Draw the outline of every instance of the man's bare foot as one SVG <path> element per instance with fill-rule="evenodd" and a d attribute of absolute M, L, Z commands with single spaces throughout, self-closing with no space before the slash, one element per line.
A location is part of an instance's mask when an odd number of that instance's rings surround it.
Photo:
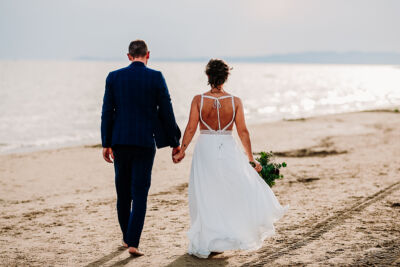
<path fill-rule="evenodd" d="M 136 248 L 134 247 L 129 247 L 128 252 L 133 256 L 137 256 L 135 257 L 142 256 L 145 254 L 141 252 Z"/>
<path fill-rule="evenodd" d="M 124 248 L 128 248 L 128 244 L 126 243 L 122 240 L 122 245 Z"/>

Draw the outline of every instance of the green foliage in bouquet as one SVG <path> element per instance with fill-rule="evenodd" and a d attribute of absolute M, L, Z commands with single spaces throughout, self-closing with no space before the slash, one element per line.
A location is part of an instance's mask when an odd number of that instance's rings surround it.
<path fill-rule="evenodd" d="M 275 180 L 283 178 L 283 175 L 280 174 L 280 168 L 282 167 L 284 168 L 288 165 L 284 162 L 282 163 L 275 163 L 274 161 L 275 157 L 272 151 L 270 152 L 264 152 L 256 153 L 261 156 L 256 158 L 256 159 L 260 164 L 262 166 L 262 170 L 259 174 L 262 179 L 271 187 L 275 184 Z M 249 163 L 254 167 L 256 165 L 252 162 Z"/>

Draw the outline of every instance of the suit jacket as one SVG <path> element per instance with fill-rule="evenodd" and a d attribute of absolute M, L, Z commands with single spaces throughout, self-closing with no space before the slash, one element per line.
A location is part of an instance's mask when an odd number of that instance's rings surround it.
<path fill-rule="evenodd" d="M 105 91 L 103 101 L 101 121 L 101 135 L 103 147 L 111 147 L 118 144 L 127 145 L 133 145 L 145 147 L 152 147 L 156 144 L 159 149 L 166 146 L 175 147 L 179 146 L 179 141 L 181 133 L 174 116 L 171 100 L 165 80 L 161 72 L 146 67 L 144 63 L 136 61 L 124 68 L 109 73 L 106 80 Z"/>

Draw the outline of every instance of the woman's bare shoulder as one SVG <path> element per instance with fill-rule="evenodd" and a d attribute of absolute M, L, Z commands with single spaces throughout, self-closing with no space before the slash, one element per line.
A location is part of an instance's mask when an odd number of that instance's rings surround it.
<path fill-rule="evenodd" d="M 235 102 L 241 102 L 241 98 L 236 96 L 232 95 L 234 98 Z"/>
<path fill-rule="evenodd" d="M 191 104 L 192 106 L 195 105 L 198 107 L 200 106 L 201 99 L 201 95 L 199 94 L 200 95 L 195 95 L 192 100 L 192 104 Z"/>
<path fill-rule="evenodd" d="M 233 96 L 234 98 L 235 105 L 236 107 L 243 106 L 241 98 L 236 96 Z"/>
<path fill-rule="evenodd" d="M 197 94 L 199 95 L 195 95 L 192 100 L 192 102 L 199 102 L 201 99 L 201 94 Z"/>

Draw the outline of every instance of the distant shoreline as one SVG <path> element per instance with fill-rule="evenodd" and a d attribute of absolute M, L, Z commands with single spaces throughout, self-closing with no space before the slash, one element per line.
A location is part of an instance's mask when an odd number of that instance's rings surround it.
<path fill-rule="evenodd" d="M 345 52 L 336 52 L 324 51 L 322 52 L 309 52 L 295 53 L 277 54 L 253 56 L 231 56 L 189 57 L 184 58 L 168 57 L 156 57 L 152 58 L 152 61 L 159 62 L 206 62 L 211 58 L 221 58 L 229 62 L 240 63 L 276 63 L 299 64 L 367 64 L 400 65 L 400 53 L 384 52 L 359 52 L 355 51 Z M 102 58 L 86 56 L 76 58 L 76 60 L 99 61 L 119 61 L 124 59 L 122 58 Z"/>
<path fill-rule="evenodd" d="M 400 53 L 384 52 L 336 52 L 324 51 L 322 52 L 308 52 L 294 53 L 278 54 L 251 56 L 230 56 L 216 55 L 193 57 L 186 57 L 182 58 L 174 57 L 151 57 L 151 62 L 207 62 L 211 58 L 220 58 L 232 63 L 268 63 L 275 64 L 279 63 L 286 64 L 350 64 L 363 65 L 367 64 L 376 65 L 400 65 Z M 127 59 L 123 55 L 116 57 L 82 56 L 74 58 L 0 58 L 0 61 L 83 61 L 116 62 L 127 62 Z"/>
<path fill-rule="evenodd" d="M 101 144 L 97 142 L 77 142 L 60 144 L 56 144 L 43 147 L 24 147 L 19 149 L 11 150 L 7 152 L 1 152 L 0 155 L 24 155 L 37 152 L 53 151 L 66 149 L 73 148 L 102 148 Z M 294 118 L 292 119 L 286 118 L 274 121 L 263 122 L 257 123 L 250 123 L 249 126 L 252 127 L 256 127 L 275 123 L 290 122 L 305 122 L 312 119 L 316 119 L 325 117 L 329 117 L 340 116 L 348 114 L 360 114 L 369 112 L 374 113 L 395 113 L 400 115 L 400 107 L 389 107 L 391 108 L 375 109 L 358 111 L 337 113 L 321 115 L 305 117 Z"/>

